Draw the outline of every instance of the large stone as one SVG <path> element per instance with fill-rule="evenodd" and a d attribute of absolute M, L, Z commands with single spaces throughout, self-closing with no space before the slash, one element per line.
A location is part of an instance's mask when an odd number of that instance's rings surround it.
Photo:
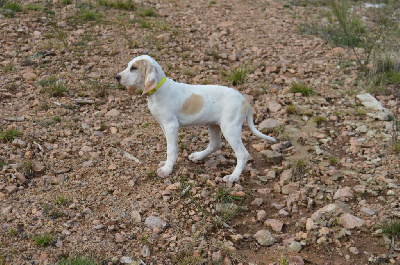
<path fill-rule="evenodd" d="M 232 21 L 225 21 L 220 23 L 216 26 L 219 28 L 223 28 L 230 27 L 234 25 L 234 22 Z"/>
<path fill-rule="evenodd" d="M 274 113 L 278 112 L 282 107 L 282 105 L 275 101 L 268 101 L 266 104 L 267 109 L 271 112 Z"/>
<path fill-rule="evenodd" d="M 35 73 L 31 72 L 27 72 L 23 74 L 22 77 L 26 80 L 31 81 L 29 80 L 34 80 L 38 77 L 37 76 Z"/>
<path fill-rule="evenodd" d="M 300 252 L 302 248 L 301 243 L 297 242 L 298 241 L 293 241 L 289 246 L 289 248 L 296 252 Z"/>
<path fill-rule="evenodd" d="M 18 139 L 14 139 L 12 142 L 12 144 L 16 146 L 21 148 L 25 148 L 27 146 L 26 142 L 22 141 L 24 140 Z"/>
<path fill-rule="evenodd" d="M 145 225 L 151 228 L 160 228 L 162 229 L 167 227 L 167 222 L 159 217 L 155 216 L 148 216 L 145 221 Z"/>
<path fill-rule="evenodd" d="M 334 196 L 334 199 L 345 199 L 352 198 L 354 197 L 350 190 L 350 188 L 341 188 L 339 189 L 338 189 Z"/>
<path fill-rule="evenodd" d="M 263 221 L 267 215 L 265 210 L 261 210 L 257 212 L 257 220 L 259 221 Z"/>
<path fill-rule="evenodd" d="M 292 146 L 292 143 L 289 141 L 285 141 L 271 145 L 271 149 L 274 151 L 276 151 L 280 152 Z"/>
<path fill-rule="evenodd" d="M 6 187 L 5 186 L 5 190 L 9 193 L 12 193 L 18 190 L 18 187 L 15 185 L 10 185 Z"/>
<path fill-rule="evenodd" d="M 261 132 L 266 133 L 272 132 L 274 128 L 279 127 L 284 125 L 284 122 L 270 118 L 268 118 L 260 123 L 258 127 Z"/>
<path fill-rule="evenodd" d="M 280 185 L 282 186 L 290 182 L 292 178 L 293 174 L 293 173 L 292 169 L 286 169 L 288 170 L 284 170 L 281 174 L 280 179 Z"/>
<path fill-rule="evenodd" d="M 345 229 L 351 229 L 361 227 L 364 225 L 365 225 L 365 221 L 348 213 L 344 213 L 339 219 L 342 225 Z"/>
<path fill-rule="evenodd" d="M 281 221 L 274 219 L 267 219 L 264 223 L 264 225 L 269 226 L 276 232 L 281 232 L 283 227 L 283 223 Z"/>
<path fill-rule="evenodd" d="M 287 185 L 283 186 L 281 191 L 283 195 L 284 194 L 287 195 L 291 194 L 299 189 L 299 183 L 290 183 Z"/>
<path fill-rule="evenodd" d="M 43 172 L 45 169 L 45 167 L 42 163 L 38 162 L 33 162 L 32 166 L 32 170 L 35 172 Z"/>
<path fill-rule="evenodd" d="M 361 207 L 360 211 L 368 215 L 372 216 L 376 214 L 376 211 L 370 208 L 366 207 Z"/>
<path fill-rule="evenodd" d="M 259 153 L 265 158 L 267 162 L 277 164 L 282 162 L 283 158 L 282 154 L 278 152 L 269 150 L 264 150 Z"/>
<path fill-rule="evenodd" d="M 304 265 L 304 261 L 302 257 L 298 256 L 293 256 L 289 258 L 289 262 L 288 265 Z"/>
<path fill-rule="evenodd" d="M 112 109 L 106 113 L 105 116 L 110 117 L 116 117 L 120 115 L 120 111 L 116 109 Z"/>
<path fill-rule="evenodd" d="M 115 242 L 120 243 L 124 242 L 125 240 L 126 242 L 126 237 L 123 235 L 118 233 L 116 234 L 115 235 Z"/>
<path fill-rule="evenodd" d="M 393 115 L 392 115 L 391 111 L 386 108 L 384 108 L 380 102 L 374 97 L 370 94 L 368 93 L 364 93 L 366 94 L 360 94 L 356 96 L 356 101 L 372 111 L 374 111 L 374 113 L 367 113 L 367 116 L 381 120 L 390 120 Z"/>
<path fill-rule="evenodd" d="M 222 259 L 222 252 L 220 251 L 215 251 L 217 252 L 213 252 L 212 255 L 212 261 L 215 262 L 220 262 Z"/>
<path fill-rule="evenodd" d="M 254 237 L 260 245 L 267 246 L 272 246 L 275 242 L 275 241 L 271 234 L 268 230 L 259 230 L 254 236 Z"/>
<path fill-rule="evenodd" d="M 132 211 L 131 215 L 132 219 L 133 222 L 136 223 L 140 223 L 142 219 L 141 220 L 141 216 L 139 212 L 140 211 Z"/>
<path fill-rule="evenodd" d="M 313 229 L 314 227 L 314 222 L 312 218 L 307 218 L 306 225 L 306 230 L 309 231 Z"/>
<path fill-rule="evenodd" d="M 120 263 L 125 264 L 131 264 L 133 263 L 133 259 L 131 257 L 125 256 L 120 258 Z"/>

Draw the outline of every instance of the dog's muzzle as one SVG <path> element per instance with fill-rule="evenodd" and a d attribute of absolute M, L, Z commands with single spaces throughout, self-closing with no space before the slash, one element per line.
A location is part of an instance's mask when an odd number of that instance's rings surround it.
<path fill-rule="evenodd" d="M 121 75 L 118 74 L 114 77 L 116 78 L 119 83 L 121 79 Z"/>

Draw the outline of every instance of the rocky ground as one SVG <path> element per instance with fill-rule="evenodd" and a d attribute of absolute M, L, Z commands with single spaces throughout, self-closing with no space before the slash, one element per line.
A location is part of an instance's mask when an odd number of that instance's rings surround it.
<path fill-rule="evenodd" d="M 295 28 L 324 10 L 320 7 L 293 5 L 288 1 L 219 0 L 215 1 L 139 1 L 131 11 L 130 6 L 104 5 L 112 1 L 42 1 L 28 0 L 23 2 L 23 10 L 12 13 L 3 10 L 0 16 L 0 129 L 3 133 L 0 149 L 0 264 L 54 264 L 64 258 L 75 256 L 89 257 L 105 264 L 195 264 L 289 264 L 350 264 L 374 264 L 399 263 L 395 243 L 383 233 L 384 224 L 399 219 L 399 155 L 391 150 L 393 127 L 386 114 L 398 111 L 394 96 L 370 96 L 358 86 L 360 74 L 350 50 L 333 46 L 317 36 L 298 34 Z M 179 159 L 171 176 L 162 180 L 155 175 L 158 163 L 166 158 L 166 143 L 160 127 L 148 111 L 146 99 L 138 95 L 130 95 L 113 80 L 114 75 L 126 67 L 128 61 L 139 54 L 150 54 L 162 65 L 168 77 L 181 82 L 203 84 L 212 83 L 233 86 L 224 75 L 237 67 L 246 65 L 251 71 L 242 85 L 236 86 L 252 104 L 257 127 L 280 142 L 273 145 L 253 135 L 244 126 L 242 138 L 252 157 L 242 175 L 240 183 L 228 188 L 221 178 L 233 170 L 237 160 L 226 142 L 221 150 L 197 165 L 187 159 L 188 155 L 208 146 L 207 128 L 181 128 L 179 134 Z M 310 96 L 290 92 L 291 82 L 301 82 L 313 88 L 316 93 Z M 14 139 L 4 139 L 6 130 L 16 133 Z"/>

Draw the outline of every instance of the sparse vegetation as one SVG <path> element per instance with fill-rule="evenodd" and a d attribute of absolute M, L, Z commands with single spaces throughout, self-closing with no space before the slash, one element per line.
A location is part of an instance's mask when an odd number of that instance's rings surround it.
<path fill-rule="evenodd" d="M 329 157 L 328 160 L 331 165 L 334 166 L 338 165 L 340 161 L 340 159 L 336 157 Z"/>
<path fill-rule="evenodd" d="M 245 80 L 249 72 L 248 66 L 241 66 L 234 69 L 228 74 L 227 73 L 227 78 L 232 84 L 233 85 L 241 85 Z"/>
<path fill-rule="evenodd" d="M 84 21 L 96 21 L 100 20 L 102 16 L 98 13 L 92 10 L 83 8 L 84 9 L 80 9 L 78 14 L 78 18 Z"/>
<path fill-rule="evenodd" d="M 57 205 L 66 205 L 64 204 L 68 203 L 69 199 L 63 195 L 58 195 L 60 196 L 57 196 L 55 200 Z"/>
<path fill-rule="evenodd" d="M 42 11 L 43 9 L 42 7 L 36 4 L 30 4 L 26 6 L 27 9 L 35 11 Z"/>
<path fill-rule="evenodd" d="M 152 27 L 151 23 L 143 19 L 141 19 L 140 18 L 139 23 L 142 28 L 146 28 L 151 29 Z"/>
<path fill-rule="evenodd" d="M 141 9 L 138 11 L 138 15 L 142 17 L 156 17 L 157 15 L 156 11 L 154 9 L 150 8 L 144 8 L 146 9 Z"/>
<path fill-rule="evenodd" d="M 122 10 L 135 10 L 136 8 L 136 6 L 133 0 L 119 0 L 115 1 L 105 0 L 96 0 L 98 4 L 102 6 L 109 7 Z"/>
<path fill-rule="evenodd" d="M 64 83 L 60 80 L 57 81 L 52 83 L 45 89 L 45 92 L 49 93 L 51 96 L 56 97 L 62 97 L 68 90 L 68 89 Z"/>
<path fill-rule="evenodd" d="M 293 175 L 293 179 L 297 181 L 303 178 L 304 174 L 305 174 L 306 166 L 306 161 L 303 159 L 297 159 L 292 165 Z"/>
<path fill-rule="evenodd" d="M 153 179 L 157 177 L 157 173 L 156 170 L 152 169 L 149 169 L 147 172 L 147 177 L 151 179 Z"/>
<path fill-rule="evenodd" d="M 288 265 L 288 261 L 289 262 L 287 258 L 283 255 L 281 255 L 280 261 L 280 265 Z"/>
<path fill-rule="evenodd" d="M 382 229 L 384 235 L 389 238 L 391 242 L 390 244 L 390 248 L 393 249 L 398 241 L 400 237 L 400 222 L 393 220 L 390 221 L 385 223 L 381 226 L 381 230 Z"/>
<path fill-rule="evenodd" d="M 192 77 L 196 75 L 191 71 L 187 69 L 186 69 L 182 71 L 182 74 L 187 76 Z"/>
<path fill-rule="evenodd" d="M 60 2 L 64 5 L 68 5 L 72 4 L 72 0 L 63 0 Z"/>
<path fill-rule="evenodd" d="M 14 70 L 14 66 L 12 64 L 8 64 L 1 69 L 6 73 L 10 72 Z"/>
<path fill-rule="evenodd" d="M 0 132 L 0 141 L 5 142 L 11 142 L 16 138 L 20 136 L 21 134 L 18 129 L 7 129 L 7 130 Z"/>
<path fill-rule="evenodd" d="M 33 166 L 33 162 L 29 159 L 25 161 L 24 168 L 24 173 L 25 177 L 32 177 L 34 175 Z"/>
<path fill-rule="evenodd" d="M 397 154 L 400 154 L 400 143 L 394 143 L 394 149 Z"/>
<path fill-rule="evenodd" d="M 17 234 L 17 230 L 13 228 L 10 228 L 7 233 L 8 236 L 13 236 Z"/>
<path fill-rule="evenodd" d="M 5 9 L 15 12 L 22 12 L 23 10 L 22 6 L 20 4 L 13 2 L 9 2 L 4 5 L 4 9 Z"/>
<path fill-rule="evenodd" d="M 44 213 L 50 217 L 54 219 L 61 218 L 59 217 L 64 217 L 66 214 L 56 206 L 51 204 L 45 203 L 44 202 L 43 207 Z"/>
<path fill-rule="evenodd" d="M 296 114 L 297 112 L 297 110 L 296 105 L 292 104 L 287 107 L 287 112 L 290 114 Z"/>
<path fill-rule="evenodd" d="M 323 124 L 327 122 L 327 121 L 326 117 L 322 116 L 317 116 L 315 117 L 314 118 L 314 122 L 318 125 L 316 126 L 321 126 Z"/>
<path fill-rule="evenodd" d="M 57 262 L 57 265 L 100 265 L 100 263 L 90 258 L 83 256 L 82 256 L 79 255 L 71 257 L 63 258 Z"/>
<path fill-rule="evenodd" d="M 309 96 L 315 94 L 314 90 L 313 88 L 306 85 L 300 82 L 299 83 L 293 82 L 291 83 L 291 87 L 290 89 L 292 93 L 300 93 L 304 96 Z"/>
<path fill-rule="evenodd" d="M 52 236 L 48 233 L 43 234 L 45 235 L 40 235 L 36 236 L 33 238 L 35 243 L 35 245 L 43 247 L 48 245 L 52 244 L 54 240 Z"/>

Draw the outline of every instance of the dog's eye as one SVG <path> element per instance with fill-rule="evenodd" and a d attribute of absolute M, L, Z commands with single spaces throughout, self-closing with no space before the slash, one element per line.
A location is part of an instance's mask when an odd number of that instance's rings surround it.
<path fill-rule="evenodd" d="M 137 70 L 137 67 L 133 66 L 130 68 L 130 72 L 131 71 Z"/>

